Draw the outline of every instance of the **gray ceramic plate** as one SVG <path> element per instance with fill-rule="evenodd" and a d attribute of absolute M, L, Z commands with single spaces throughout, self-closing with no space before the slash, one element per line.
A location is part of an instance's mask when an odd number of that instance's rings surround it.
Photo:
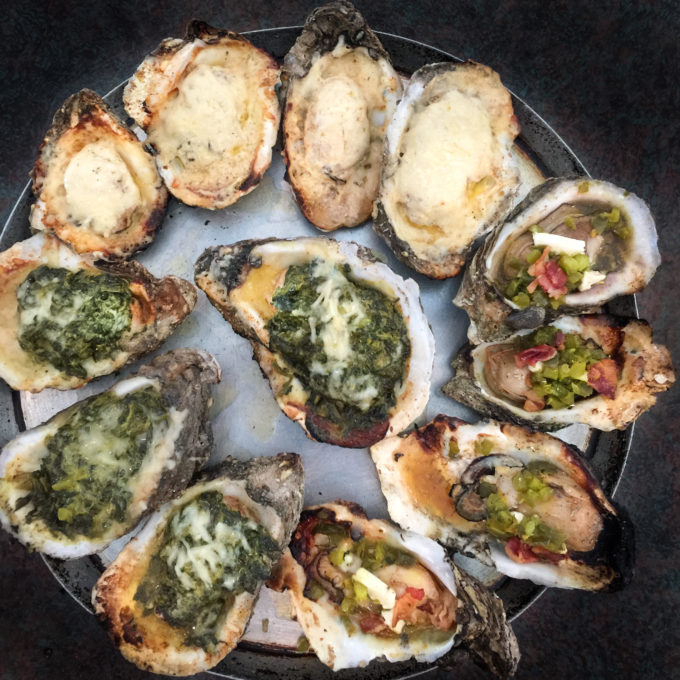
<path fill-rule="evenodd" d="M 215 391 L 215 404 L 211 412 L 216 442 L 212 463 L 228 454 L 244 458 L 254 455 L 272 455 L 280 451 L 297 451 L 302 455 L 306 473 L 306 504 L 345 498 L 362 504 L 371 516 L 387 516 L 374 467 L 366 450 L 347 450 L 306 440 L 300 428 L 282 415 L 250 354 L 249 344 L 233 332 L 201 294 L 196 309 L 175 335 L 166 342 L 161 351 L 180 346 L 198 346 L 215 354 L 223 369 L 224 379 Z M 156 276 L 172 273 L 192 280 L 193 263 L 205 247 L 233 242 L 244 238 L 316 236 L 320 233 L 301 216 L 285 178 L 279 153 L 259 188 L 230 208 L 216 212 L 190 208 L 172 200 L 162 229 L 151 247 L 138 257 Z M 285 615 L 285 601 L 265 588 L 241 645 L 212 671 L 222 677 L 245 679 L 291 677 L 319 680 L 323 678 L 405 678 L 428 673 L 428 666 L 412 662 L 393 664 L 372 663 L 368 668 L 332 673 L 312 656 L 293 652 L 301 629 Z M 476 414 L 442 395 L 439 387 L 450 378 L 449 362 L 466 339 L 467 316 L 451 304 L 460 281 L 433 281 L 415 274 L 397 261 L 367 223 L 355 229 L 335 231 L 333 238 L 357 241 L 383 253 L 390 266 L 404 277 L 414 278 L 421 287 L 423 305 L 432 326 L 437 345 L 431 397 L 419 425 L 442 413 L 474 421 Z M 518 143 L 519 153 L 531 159 L 526 165 L 529 184 L 537 181 L 536 168 L 545 175 L 588 174 L 583 166 L 557 134 L 528 105 L 514 97 L 514 108 L 522 128 Z M 37 395 L 13 393 L 4 385 L 0 386 L 0 434 L 5 442 L 21 429 L 34 426 L 79 399 L 101 391 L 121 376 L 109 376 L 74 392 L 45 391 Z M 632 431 L 588 435 L 584 428 L 570 428 L 561 436 L 582 447 L 588 441 L 586 456 L 606 492 L 612 494 L 622 471 Z M 81 605 L 90 610 L 90 590 L 105 565 L 114 557 L 127 539 L 122 539 L 98 555 L 67 562 L 45 560 L 56 577 Z M 426 63 L 457 60 L 454 56 L 417 42 L 386 34 L 379 34 L 397 69 L 407 75 Z M 464 565 L 493 585 L 512 619 L 537 599 L 543 589 L 528 582 L 501 578 L 469 560 Z M 20 197 L 0 237 L 0 250 L 29 236 L 28 217 L 32 197 L 29 186 Z M 299 34 L 299 27 L 255 31 L 245 35 L 280 61 Z M 613 313 L 635 315 L 634 297 L 617 300 Z M 122 119 L 126 117 L 121 103 L 122 84 L 106 97 Z"/>

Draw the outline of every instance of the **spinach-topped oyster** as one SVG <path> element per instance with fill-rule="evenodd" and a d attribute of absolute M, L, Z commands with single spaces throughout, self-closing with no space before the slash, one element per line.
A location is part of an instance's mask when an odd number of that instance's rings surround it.
<path fill-rule="evenodd" d="M 47 388 L 70 389 L 79 387 L 96 377 L 109 374 L 159 346 L 192 310 L 196 300 L 196 289 L 188 282 L 173 276 L 157 279 L 136 261 L 110 263 L 99 261 L 96 266 L 90 258 L 77 255 L 60 240 L 45 234 L 37 234 L 0 254 L 0 375 L 13 389 L 37 392 Z"/>
<path fill-rule="evenodd" d="M 508 420 L 546 430 L 558 429 L 573 423 L 582 423 L 601 430 L 624 429 L 656 402 L 656 393 L 667 390 L 676 381 L 670 354 L 665 347 L 653 344 L 651 329 L 646 322 L 635 319 L 622 319 L 604 315 L 591 315 L 578 317 L 565 316 L 535 330 L 521 331 L 503 341 L 464 346 L 452 364 L 456 375 L 441 389 L 445 394 L 485 415 Z"/>
<path fill-rule="evenodd" d="M 289 540 L 302 508 L 304 475 L 300 458 L 296 454 L 283 453 L 272 457 L 242 461 L 228 459 L 213 470 L 206 472 L 178 498 L 159 509 L 104 572 L 93 589 L 92 602 L 96 614 L 125 658 L 144 670 L 171 675 L 191 675 L 211 668 L 236 646 L 247 625 L 262 582 L 268 578 Z"/>
<path fill-rule="evenodd" d="M 152 156 L 137 138 L 113 113 L 98 94 L 86 89 L 70 96 L 57 112 L 43 142 L 32 173 L 33 189 L 37 199 L 31 210 L 31 226 L 32 230 L 52 232 L 80 253 L 87 253 L 99 258 L 116 259 L 125 258 L 149 244 L 162 221 L 167 201 L 167 193 Z"/>
<path fill-rule="evenodd" d="M 400 78 L 392 67 L 387 53 L 374 33 L 351 3 L 341 0 L 326 4 L 314 10 L 307 19 L 301 34 L 285 58 L 281 77 L 284 95 L 283 118 L 284 157 L 290 181 L 302 213 L 321 230 L 328 231 L 341 227 L 358 225 L 370 217 L 378 191 L 384 134 L 402 92 Z"/>
<path fill-rule="evenodd" d="M 289 240 L 253 240 L 207 249 L 195 264 L 195 281 L 238 333 L 247 338 L 283 412 L 301 425 L 310 438 L 347 447 L 363 447 L 406 428 L 423 410 L 428 398 L 435 342 L 420 303 L 418 285 L 395 274 L 368 250 L 354 243 L 343 243 L 323 238 L 301 238 Z"/>
<path fill-rule="evenodd" d="M 22 433 L 4 447 L 0 456 L 0 523 L 29 547 L 59 558 L 75 558 L 98 551 L 135 527 L 142 517 L 182 491 L 196 471 L 209 458 L 212 441 L 208 410 L 212 401 L 210 386 L 220 380 L 220 368 L 210 354 L 189 349 L 178 349 L 159 356 L 132 376 L 120 381 L 108 390 L 79 402 L 57 414 L 41 426 Z"/>
<path fill-rule="evenodd" d="M 543 585 L 590 590 L 612 590 L 622 588 L 632 577 L 634 555 L 633 528 L 625 513 L 608 500 L 577 450 L 551 435 L 511 424 L 492 421 L 471 424 L 440 414 L 432 422 L 401 437 L 390 437 L 370 448 L 391 518 L 404 528 L 438 540 L 446 546 L 492 565 L 501 573 Z"/>
<path fill-rule="evenodd" d="M 313 650 L 321 661 L 333 670 L 362 667 L 373 660 L 404 661 L 413 658 L 422 662 L 447 664 L 453 647 L 463 644 L 498 677 L 512 677 L 519 661 L 519 651 L 513 631 L 507 622 L 501 600 L 455 566 L 436 542 L 422 536 L 400 530 L 391 523 L 377 519 L 369 520 L 361 506 L 343 500 L 304 509 L 272 585 L 278 589 L 287 588 L 298 620 Z"/>
<path fill-rule="evenodd" d="M 520 188 L 519 164 L 512 152 L 514 139 L 519 134 L 519 125 L 514 115 L 510 93 L 504 88 L 497 73 L 485 65 L 469 61 L 464 63 L 442 63 L 423 66 L 413 74 L 386 132 L 381 183 L 374 215 L 374 230 L 387 241 L 397 257 L 414 269 L 432 278 L 441 279 L 457 275 L 474 240 L 494 227 L 502 218 Z"/>
<path fill-rule="evenodd" d="M 523 328 L 535 328 L 565 314 L 581 314 L 597 312 L 602 305 L 617 296 L 639 292 L 649 282 L 660 263 L 655 224 L 647 204 L 635 195 L 607 182 L 580 177 L 551 178 L 531 191 L 476 252 L 466 271 L 454 303 L 466 310 L 471 319 L 467 337 L 475 344 L 485 341 L 500 340 Z"/>
<path fill-rule="evenodd" d="M 194 21 L 189 24 L 185 38 L 167 38 L 144 60 L 126 86 L 123 97 L 126 111 L 148 135 L 148 141 L 155 150 L 159 171 L 171 193 L 186 204 L 211 209 L 220 209 L 232 204 L 257 186 L 271 162 L 272 148 L 276 141 L 280 112 L 275 87 L 279 79 L 279 66 L 272 57 L 237 33 L 214 28 L 201 21 Z"/>

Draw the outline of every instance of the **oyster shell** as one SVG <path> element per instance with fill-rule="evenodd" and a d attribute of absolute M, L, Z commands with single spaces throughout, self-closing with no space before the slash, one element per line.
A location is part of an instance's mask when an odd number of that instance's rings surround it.
<path fill-rule="evenodd" d="M 113 263 L 100 262 L 95 266 L 91 258 L 77 255 L 67 246 L 54 237 L 40 233 L 0 253 L 0 375 L 13 389 L 37 392 L 45 388 L 70 389 L 82 386 L 93 378 L 108 374 L 159 346 L 193 309 L 197 294 L 193 284 L 171 275 L 158 280 L 136 261 Z"/>
<path fill-rule="evenodd" d="M 414 269 L 430 277 L 439 279 L 457 275 L 474 240 L 494 227 L 509 208 L 520 185 L 519 167 L 512 153 L 513 142 L 520 129 L 513 112 L 510 93 L 502 86 L 498 74 L 484 65 L 469 61 L 464 63 L 443 63 L 424 66 L 414 73 L 386 133 L 380 191 L 374 214 L 374 230 L 387 241 L 397 257 Z"/>
<path fill-rule="evenodd" d="M 227 460 L 154 514 L 100 577 L 93 590 L 92 601 L 96 614 L 125 658 L 143 669 L 158 673 L 184 676 L 210 669 L 235 647 L 246 626 L 263 580 L 267 578 L 288 541 L 298 519 L 303 500 L 303 470 L 299 455 L 287 453 L 247 461 Z"/>
<path fill-rule="evenodd" d="M 147 133 L 149 143 L 154 147 L 159 171 L 170 192 L 186 204 L 212 209 L 226 207 L 254 189 L 271 163 L 272 148 L 276 140 L 280 114 L 275 88 L 279 78 L 279 66 L 264 50 L 257 48 L 239 34 L 214 28 L 200 20 L 189 23 L 185 39 L 167 38 L 143 61 L 126 87 L 123 95 L 126 111 Z"/>
<path fill-rule="evenodd" d="M 304 238 L 288 240 L 252 240 L 207 249 L 194 265 L 196 282 L 238 334 L 246 337 L 283 413 L 302 426 L 310 438 L 347 447 L 363 447 L 406 428 L 423 410 L 428 398 L 434 351 L 434 340 L 420 303 L 418 287 L 412 280 L 404 280 L 378 261 L 368 249 L 351 242 L 343 243 L 323 238 Z"/>
<path fill-rule="evenodd" d="M 404 528 L 434 538 L 449 547 L 492 564 L 502 573 L 543 585 L 591 590 L 612 590 L 622 588 L 631 577 L 633 566 L 633 530 L 627 516 L 608 500 L 576 449 L 549 435 L 510 424 L 491 421 L 471 424 L 440 414 L 430 423 L 406 436 L 389 438 L 370 448 L 391 518 Z"/>
<path fill-rule="evenodd" d="M 114 540 L 133 529 L 143 516 L 183 490 L 195 472 L 209 457 L 213 439 L 207 412 L 211 402 L 210 385 L 220 381 L 220 368 L 210 354 L 188 349 L 178 349 L 159 356 L 133 376 L 121 380 L 108 390 L 77 403 L 62 411 L 40 426 L 22 433 L 8 443 L 0 455 L 0 524 L 27 546 L 58 558 L 76 558 L 101 550 Z"/>
<path fill-rule="evenodd" d="M 564 314 L 585 314 L 599 311 L 600 306 L 617 296 L 634 293 L 645 287 L 660 263 L 654 220 L 645 202 L 634 194 L 603 181 L 574 177 L 564 178 L 551 178 L 531 191 L 486 240 L 476 253 L 466 271 L 454 303 L 465 309 L 470 317 L 469 339 L 474 344 L 485 341 L 500 340 L 523 328 L 536 328 Z M 566 252 L 563 248 L 581 245 L 590 262 L 578 289 L 570 291 L 571 285 L 565 282 L 566 293 L 560 306 L 547 304 L 554 300 L 541 284 L 538 288 L 545 293 L 542 305 L 530 304 L 522 308 L 506 296 L 520 265 L 524 268 L 536 238 L 530 228 L 536 226 L 552 244 L 551 251 L 555 253 Z M 558 287 L 547 285 L 548 289 L 559 295 Z M 588 286 L 585 275 L 591 279 Z"/>
<path fill-rule="evenodd" d="M 564 351 L 564 337 L 575 336 L 581 340 L 565 352 L 557 351 L 555 339 L 549 344 L 535 342 L 527 339 L 537 337 L 533 331 L 521 331 L 504 341 L 463 347 L 453 362 L 455 376 L 441 388 L 446 395 L 473 408 L 486 416 L 507 420 L 545 430 L 557 429 L 573 423 L 582 423 L 601 430 L 624 429 L 656 403 L 656 393 L 664 391 L 674 383 L 675 375 L 670 355 L 665 347 L 652 344 L 652 330 L 646 322 L 635 319 L 625 319 L 602 315 L 561 317 L 550 325 L 562 335 L 561 345 Z M 560 380 L 561 387 L 569 383 L 562 401 L 549 390 L 548 404 L 544 395 L 536 393 L 535 385 L 541 390 L 541 366 L 560 371 L 559 362 L 571 367 L 571 373 Z M 588 361 L 576 356 L 578 352 L 589 353 L 588 347 L 601 348 L 606 357 L 594 356 Z M 528 362 L 534 360 L 526 354 L 534 351 L 536 363 L 543 357 L 541 364 L 520 362 L 518 367 L 516 358 L 524 351 Z M 613 370 L 609 380 L 598 374 L 598 367 Z M 537 331 L 547 337 L 549 328 Z"/>
<path fill-rule="evenodd" d="M 283 120 L 284 156 L 290 181 L 303 214 L 320 229 L 328 231 L 341 227 L 358 225 L 370 217 L 378 190 L 384 134 L 402 92 L 401 82 L 379 40 L 350 2 L 338 1 L 326 4 L 314 10 L 307 19 L 301 34 L 285 58 L 282 73 L 285 96 Z"/>
<path fill-rule="evenodd" d="M 333 670 L 363 666 L 376 659 L 394 662 L 411 659 L 431 663 L 439 659 L 445 664 L 454 645 L 465 644 L 499 677 L 513 676 L 519 659 L 519 652 L 514 634 L 506 621 L 502 601 L 450 562 L 443 549 L 432 540 L 404 531 L 383 520 L 369 520 L 361 506 L 343 501 L 306 508 L 271 585 L 277 589 L 288 588 L 297 619 L 318 658 Z"/>
<path fill-rule="evenodd" d="M 86 253 L 98 258 L 115 259 L 125 258 L 149 244 L 162 221 L 167 201 L 167 192 L 158 173 L 154 159 L 128 128 L 113 113 L 97 93 L 84 89 L 68 98 L 57 112 L 41 146 L 39 156 L 32 171 L 33 189 L 37 199 L 31 210 L 31 226 L 32 230 L 52 232 L 80 253 Z"/>

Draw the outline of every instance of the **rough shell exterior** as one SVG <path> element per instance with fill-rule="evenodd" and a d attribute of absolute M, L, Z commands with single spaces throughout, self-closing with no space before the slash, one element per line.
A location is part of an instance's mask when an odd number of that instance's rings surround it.
<path fill-rule="evenodd" d="M 208 471 L 180 497 L 151 516 L 140 533 L 129 543 L 102 575 L 93 589 L 92 600 L 95 613 L 124 657 L 142 669 L 161 674 L 184 676 L 204 671 L 213 667 L 236 646 L 248 623 L 261 583 L 253 593 L 245 591 L 235 596 L 234 602 L 216 634 L 218 641 L 213 650 L 184 644 L 182 633 L 154 615 L 142 616 L 134 597 L 138 584 L 143 577 L 172 511 L 203 491 L 216 489 L 237 500 L 269 533 L 283 552 L 302 509 L 304 474 L 299 456 L 290 452 L 271 457 L 239 461 L 229 458 L 214 470 Z"/>
<path fill-rule="evenodd" d="M 52 232 L 79 252 L 105 259 L 124 259 L 151 243 L 156 230 L 162 223 L 167 201 L 167 191 L 157 171 L 153 157 L 128 128 L 117 118 L 98 94 L 90 90 L 84 89 L 68 98 L 57 112 L 41 146 L 32 173 L 33 191 L 37 199 L 31 210 L 31 226 L 32 230 Z M 64 204 L 64 172 L 72 159 L 85 145 L 103 140 L 120 147 L 128 169 L 133 177 L 141 195 L 139 204 L 127 219 L 124 227 L 107 236 L 73 223 Z"/>
<path fill-rule="evenodd" d="M 194 308 L 198 292 L 191 283 L 173 276 L 157 279 L 137 261 L 119 262 L 98 262 L 96 266 L 90 258 L 77 255 L 57 238 L 44 234 L 37 234 L 29 239 L 15 244 L 9 249 L 0 254 L 0 376 L 14 389 L 36 392 L 49 387 L 59 389 L 73 389 L 81 386 L 93 378 L 109 374 L 159 346 Z M 36 361 L 20 347 L 17 339 L 18 321 L 16 290 L 30 272 L 42 264 L 74 270 L 102 271 L 124 277 L 129 281 L 133 297 L 131 326 L 121 339 L 120 351 L 110 360 L 98 362 L 98 370 L 84 379 L 63 374 L 49 364 Z"/>

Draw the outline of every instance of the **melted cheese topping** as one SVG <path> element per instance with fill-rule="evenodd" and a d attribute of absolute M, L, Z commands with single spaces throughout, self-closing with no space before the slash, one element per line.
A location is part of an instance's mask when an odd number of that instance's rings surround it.
<path fill-rule="evenodd" d="M 103 236 L 109 236 L 127 227 L 128 218 L 141 203 L 141 195 L 133 176 L 124 160 L 117 152 L 113 141 L 100 140 L 85 145 L 70 161 L 64 172 L 64 186 L 66 194 L 66 206 L 69 213 L 68 219 L 78 226 L 92 231 Z"/>

